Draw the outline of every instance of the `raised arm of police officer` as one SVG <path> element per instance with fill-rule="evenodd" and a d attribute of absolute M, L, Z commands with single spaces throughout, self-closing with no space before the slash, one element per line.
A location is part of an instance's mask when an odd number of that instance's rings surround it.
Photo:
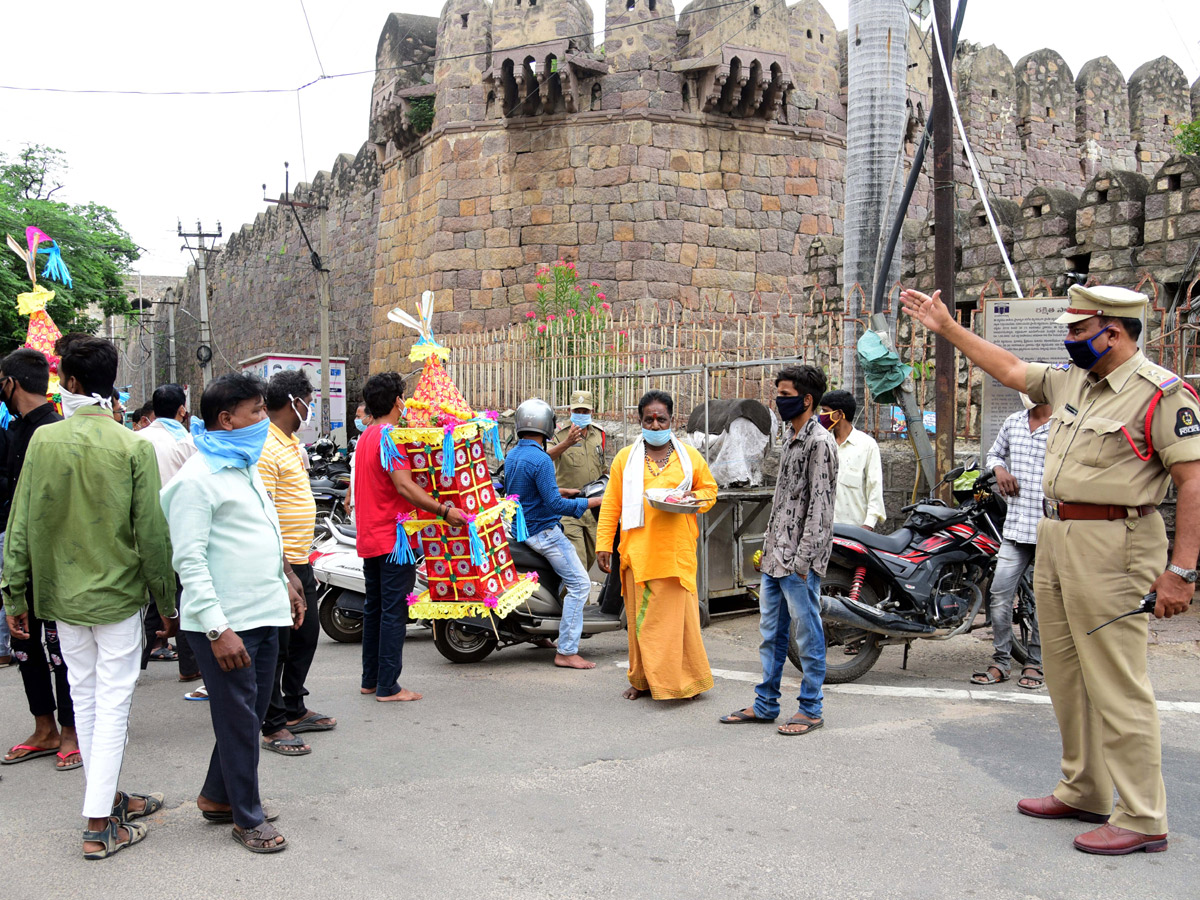
<path fill-rule="evenodd" d="M 1018 391 L 1026 391 L 1026 363 L 1010 352 L 985 340 L 957 322 L 941 299 L 940 289 L 930 296 L 916 290 L 906 289 L 901 294 L 901 301 L 905 311 L 934 333 L 947 339 L 974 363 L 1006 386 Z"/>

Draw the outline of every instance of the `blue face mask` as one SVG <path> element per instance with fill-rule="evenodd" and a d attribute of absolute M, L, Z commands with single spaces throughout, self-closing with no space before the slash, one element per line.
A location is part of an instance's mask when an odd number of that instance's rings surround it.
<path fill-rule="evenodd" d="M 581 428 L 586 428 L 591 424 L 592 418 L 590 414 L 584 413 L 572 413 L 570 417 L 572 424 Z"/>
<path fill-rule="evenodd" d="M 355 422 L 356 429 L 361 433 L 363 433 L 367 430 L 368 426 L 362 419 L 356 417 Z"/>
<path fill-rule="evenodd" d="M 1084 339 L 1076 341 L 1064 341 L 1064 345 L 1074 365 L 1089 371 L 1112 347 L 1107 347 L 1101 352 L 1097 352 L 1092 342 L 1104 335 L 1110 328 L 1105 328 L 1089 339 Z"/>
<path fill-rule="evenodd" d="M 255 424 L 238 429 L 210 431 L 206 429 L 202 419 L 193 417 L 191 428 L 194 442 L 213 473 L 225 467 L 246 468 L 257 463 L 265 444 L 271 420 L 266 418 Z"/>
<path fill-rule="evenodd" d="M 652 446 L 658 447 L 666 444 L 671 441 L 672 434 L 671 429 L 653 430 L 642 427 L 642 436 L 646 443 Z"/>

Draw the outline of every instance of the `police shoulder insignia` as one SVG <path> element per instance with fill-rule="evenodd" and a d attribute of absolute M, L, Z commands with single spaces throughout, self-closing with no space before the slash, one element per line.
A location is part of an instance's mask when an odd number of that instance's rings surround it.
<path fill-rule="evenodd" d="M 1175 425 L 1174 432 L 1179 438 L 1195 436 L 1200 434 L 1200 418 L 1194 410 L 1185 407 L 1178 410 Z"/>
<path fill-rule="evenodd" d="M 1136 372 L 1149 381 L 1165 395 L 1169 395 L 1182 387 L 1183 382 L 1177 375 L 1155 364 L 1147 362 L 1140 366 Z"/>
<path fill-rule="evenodd" d="M 1068 370 L 1072 367 L 1070 363 L 1059 363 L 1051 365 L 1051 368 L 1055 370 L 1064 371 Z"/>

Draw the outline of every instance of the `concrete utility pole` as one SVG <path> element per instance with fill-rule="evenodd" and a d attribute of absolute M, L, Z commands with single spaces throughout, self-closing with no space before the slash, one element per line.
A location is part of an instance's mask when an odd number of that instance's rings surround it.
<path fill-rule="evenodd" d="M 221 223 L 217 221 L 217 229 L 215 233 L 204 232 L 201 223 L 197 220 L 197 231 L 193 233 L 183 233 L 181 224 L 177 225 L 178 235 L 184 239 L 195 238 L 198 242 L 198 246 L 194 248 L 186 243 L 182 249 L 195 250 L 197 254 L 197 263 L 199 286 L 200 321 L 199 326 L 199 345 L 196 351 L 196 356 L 201 368 L 203 386 L 207 387 L 211 379 L 211 363 L 213 355 L 208 310 L 208 301 L 206 275 L 206 253 L 215 249 L 216 240 L 222 236 Z M 205 247 L 205 238 L 212 238 L 212 247 Z"/>
<path fill-rule="evenodd" d="M 175 307 L 178 301 L 174 295 L 176 290 L 172 287 L 168 287 L 165 292 L 163 303 L 167 306 L 168 326 L 167 344 L 168 358 L 168 382 L 177 384 L 176 369 L 175 342 Z"/>
<path fill-rule="evenodd" d="M 954 125 L 949 93 L 953 88 L 943 78 L 940 64 L 933 67 L 934 167 L 935 284 L 941 289 L 941 297 L 952 316 L 956 316 L 954 253 L 955 218 L 954 157 L 953 148 Z M 957 377 L 954 348 L 948 340 L 939 336 L 935 343 L 936 447 L 937 471 L 939 478 L 954 467 L 954 456 Z M 950 0 L 933 0 L 934 21 L 945 55 L 946 72 L 952 73 L 954 47 L 951 40 Z"/>
<path fill-rule="evenodd" d="M 319 337 L 321 377 L 320 396 L 316 413 L 318 434 L 322 434 L 331 423 L 329 321 L 331 307 L 330 272 L 322 263 L 322 256 L 328 254 L 328 238 L 327 205 L 296 201 L 289 198 L 290 180 L 287 161 L 285 164 L 285 191 L 282 199 L 266 198 L 266 184 L 263 184 L 264 202 L 275 203 L 290 208 L 310 253 L 310 260 L 316 273 L 319 309 Z M 318 236 L 319 252 L 314 249 L 298 213 L 298 209 L 319 209 Z"/>

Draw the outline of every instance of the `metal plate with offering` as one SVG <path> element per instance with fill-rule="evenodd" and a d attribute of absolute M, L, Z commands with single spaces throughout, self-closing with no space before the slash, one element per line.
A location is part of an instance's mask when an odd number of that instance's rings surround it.
<path fill-rule="evenodd" d="M 651 488 L 646 490 L 644 496 L 653 508 L 666 512 L 686 514 L 698 514 L 701 510 L 701 503 L 693 492 L 689 490 L 685 491 L 679 489 Z"/>

